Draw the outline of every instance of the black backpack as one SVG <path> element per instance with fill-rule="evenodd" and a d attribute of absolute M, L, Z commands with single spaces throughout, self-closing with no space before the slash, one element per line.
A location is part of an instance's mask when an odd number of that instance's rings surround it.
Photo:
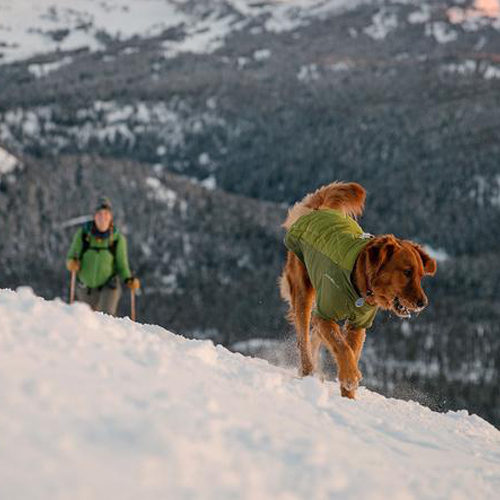
<path fill-rule="evenodd" d="M 111 225 L 110 230 L 110 235 L 108 238 L 108 247 L 104 248 L 90 246 L 91 234 L 92 234 L 93 222 L 89 221 L 82 226 L 82 231 L 81 235 L 82 243 L 82 249 L 80 255 L 80 260 L 82 260 L 84 254 L 87 250 L 92 249 L 98 251 L 104 251 L 102 250 L 110 251 L 114 258 L 116 258 L 116 254 L 117 240 L 114 233 L 114 227 L 115 226 Z"/>

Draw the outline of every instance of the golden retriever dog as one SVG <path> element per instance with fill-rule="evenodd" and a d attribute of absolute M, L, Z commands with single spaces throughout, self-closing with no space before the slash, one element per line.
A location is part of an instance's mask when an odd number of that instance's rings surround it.
<path fill-rule="evenodd" d="M 366 193 L 360 184 L 334 182 L 315 191 L 290 208 L 283 226 L 287 231 L 285 242 L 288 249 L 286 264 L 279 281 L 281 296 L 289 305 L 289 319 L 295 327 L 300 355 L 300 375 L 306 376 L 315 372 L 320 346 L 325 345 L 336 362 L 342 397 L 353 398 L 362 376 L 358 365 L 366 334 L 366 328 L 370 327 L 378 309 L 387 310 L 404 319 L 423 310 L 429 302 L 421 286 L 423 275 L 435 275 L 437 264 L 421 246 L 408 240 L 399 239 L 390 234 L 375 236 L 365 234 L 354 219 L 363 212 Z"/>

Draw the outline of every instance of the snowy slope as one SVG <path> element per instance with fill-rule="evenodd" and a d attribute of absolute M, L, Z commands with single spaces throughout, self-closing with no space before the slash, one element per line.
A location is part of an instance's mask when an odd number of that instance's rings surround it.
<path fill-rule="evenodd" d="M 206 341 L 190 341 L 159 328 L 93 313 L 83 305 L 67 306 L 59 301 L 45 302 L 26 289 L 0 292 L 0 498 L 124 498 L 260 498 L 286 499 L 303 498 L 495 498 L 500 486 L 500 432 L 481 419 L 465 412 L 438 414 L 414 403 L 388 399 L 362 389 L 357 402 L 339 398 L 337 384 L 295 378 L 294 372 L 271 366 L 262 360 L 246 358 Z"/>

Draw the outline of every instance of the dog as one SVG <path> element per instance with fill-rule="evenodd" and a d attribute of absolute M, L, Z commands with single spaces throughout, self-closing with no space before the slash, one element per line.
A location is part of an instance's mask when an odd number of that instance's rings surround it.
<path fill-rule="evenodd" d="M 300 358 L 300 376 L 309 376 L 315 371 L 321 346 L 325 345 L 332 355 L 337 365 L 341 395 L 353 399 L 362 376 L 358 365 L 366 335 L 366 329 L 370 327 L 378 310 L 387 310 L 404 319 L 423 310 L 429 303 L 420 283 L 424 275 L 435 275 L 437 268 L 436 261 L 419 245 L 411 241 L 397 238 L 391 234 L 376 236 L 365 234 L 355 220 L 363 211 L 367 192 L 360 184 L 335 182 L 318 189 L 290 208 L 283 226 L 286 230 L 285 243 L 288 249 L 286 263 L 279 282 L 281 296 L 289 305 L 288 319 L 295 327 Z"/>

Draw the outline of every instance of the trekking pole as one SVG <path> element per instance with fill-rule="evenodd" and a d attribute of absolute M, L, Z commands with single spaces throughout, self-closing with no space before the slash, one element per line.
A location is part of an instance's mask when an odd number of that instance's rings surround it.
<path fill-rule="evenodd" d="M 76 271 L 71 271 L 70 293 L 70 297 L 69 302 L 71 305 L 74 301 L 75 292 L 76 276 Z"/>
<path fill-rule="evenodd" d="M 131 317 L 130 319 L 135 322 L 136 320 L 136 316 L 135 297 L 135 290 L 133 289 L 130 290 L 131 306 Z"/>

